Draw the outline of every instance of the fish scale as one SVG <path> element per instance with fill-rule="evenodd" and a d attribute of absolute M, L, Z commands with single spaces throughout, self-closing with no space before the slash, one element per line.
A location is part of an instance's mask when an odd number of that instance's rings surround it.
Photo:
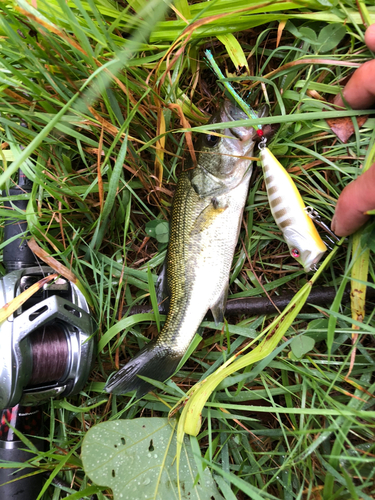
<path fill-rule="evenodd" d="M 252 170 L 251 158 L 257 135 L 254 128 L 238 127 L 231 129 L 229 124 L 219 132 L 225 137 L 218 137 L 210 134 L 202 135 L 198 147 L 197 167 L 180 174 L 173 202 L 170 226 L 170 236 L 166 260 L 166 271 L 160 279 L 164 293 L 169 299 L 169 311 L 161 333 L 106 382 L 106 391 L 118 394 L 136 389 L 138 397 L 153 389 L 152 385 L 138 377 L 143 376 L 162 382 L 171 376 L 185 353 L 206 313 L 210 308 L 216 322 L 222 321 L 228 287 L 229 275 L 238 236 Z M 218 114 L 213 116 L 211 122 L 229 122 L 248 118 L 245 114 L 227 101 L 222 105 Z"/>
<path fill-rule="evenodd" d="M 216 214 L 213 208 L 210 224 L 200 227 L 200 218 L 204 212 L 212 207 L 212 198 L 200 198 L 192 187 L 188 174 L 184 173 L 179 179 L 171 221 L 170 240 L 167 256 L 167 274 L 170 287 L 174 292 L 171 296 L 168 316 L 161 335 L 155 343 L 160 346 L 167 340 L 176 354 L 181 355 L 186 351 L 196 330 L 207 312 L 219 300 L 228 279 L 234 248 L 237 242 L 241 214 L 247 195 L 250 171 L 240 184 L 229 193 L 215 198 L 219 205 L 229 207 Z"/>

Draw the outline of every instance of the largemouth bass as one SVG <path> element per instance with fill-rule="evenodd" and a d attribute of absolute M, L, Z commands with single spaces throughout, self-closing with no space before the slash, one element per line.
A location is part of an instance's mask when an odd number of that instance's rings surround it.
<path fill-rule="evenodd" d="M 264 172 L 264 176 L 267 192 L 272 214 L 276 223 L 283 234 L 285 240 L 289 248 L 290 253 L 304 268 L 305 272 L 315 269 L 316 265 L 327 250 L 327 248 L 310 217 L 308 216 L 304 202 L 294 182 L 288 173 L 268 148 L 262 148 L 260 154 Z"/>
<path fill-rule="evenodd" d="M 178 181 L 173 203 L 170 226 L 170 237 L 166 260 L 166 292 L 169 297 L 169 311 L 163 328 L 159 336 L 145 347 L 107 382 L 106 391 L 118 394 L 136 390 L 139 397 L 154 387 L 138 376 L 144 376 L 154 380 L 165 381 L 173 374 L 208 310 L 211 309 L 216 322 L 222 321 L 227 295 L 230 270 L 237 241 L 252 170 L 251 158 L 257 135 L 254 128 L 239 127 L 231 128 L 230 121 L 247 119 L 246 114 L 226 100 L 217 114 L 212 117 L 211 123 L 227 122 L 228 126 L 219 131 L 225 138 L 212 134 L 202 135 L 198 147 L 198 158 L 196 168 L 182 173 Z M 265 108 L 260 114 L 266 114 Z"/>

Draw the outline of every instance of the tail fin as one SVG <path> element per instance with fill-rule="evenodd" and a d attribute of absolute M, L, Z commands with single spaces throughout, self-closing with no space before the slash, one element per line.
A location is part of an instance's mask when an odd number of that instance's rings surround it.
<path fill-rule="evenodd" d="M 175 371 L 181 358 L 181 356 L 167 348 L 157 344 L 156 341 L 152 341 L 114 375 L 111 378 L 106 384 L 105 389 L 107 393 L 121 394 L 136 390 L 139 398 L 154 388 L 154 386 L 138 377 L 139 375 L 163 382 L 169 378 Z"/>

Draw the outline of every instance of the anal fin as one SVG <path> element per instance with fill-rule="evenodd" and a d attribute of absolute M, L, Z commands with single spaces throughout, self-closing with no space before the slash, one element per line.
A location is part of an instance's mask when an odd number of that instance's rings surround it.
<path fill-rule="evenodd" d="M 212 306 L 211 307 L 211 311 L 216 325 L 224 320 L 224 313 L 227 300 L 229 285 L 228 283 L 225 287 L 216 303 Z"/>

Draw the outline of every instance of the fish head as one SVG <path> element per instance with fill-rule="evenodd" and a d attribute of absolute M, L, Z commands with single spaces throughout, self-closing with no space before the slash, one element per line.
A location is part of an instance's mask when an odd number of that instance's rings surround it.
<path fill-rule="evenodd" d="M 305 272 L 313 270 L 327 249 L 324 243 L 319 236 L 316 236 L 307 231 L 303 233 L 294 227 L 287 227 L 283 232 L 284 237 L 288 245 L 291 256 L 297 260 L 303 267 Z"/>
<path fill-rule="evenodd" d="M 232 127 L 231 122 L 250 119 L 245 113 L 231 102 L 226 100 L 222 104 L 218 112 L 213 115 L 209 123 L 223 123 L 223 128 L 206 134 L 202 134 L 197 147 L 198 151 L 197 171 L 192 174 L 193 180 L 192 184 L 200 196 L 206 196 L 220 193 L 232 189 L 240 184 L 245 177 L 249 178 L 252 171 L 252 157 L 254 146 L 259 138 L 254 127 L 238 126 Z M 266 116 L 268 109 L 264 106 L 258 114 L 259 117 Z"/>

